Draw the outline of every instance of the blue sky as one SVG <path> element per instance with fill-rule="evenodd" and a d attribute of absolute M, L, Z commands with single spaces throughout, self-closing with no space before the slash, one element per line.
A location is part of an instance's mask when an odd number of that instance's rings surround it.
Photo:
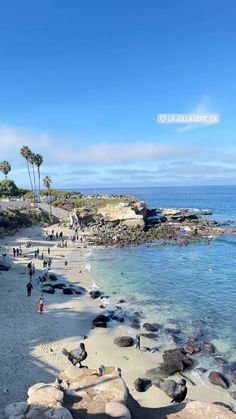
<path fill-rule="evenodd" d="M 5 0 L 0 4 L 0 160 L 8 160 L 12 165 L 11 177 L 21 186 L 28 186 L 25 163 L 19 155 L 21 145 L 29 145 L 33 151 L 44 155 L 43 175 L 51 175 L 54 187 L 71 188 L 109 186 L 152 186 L 218 184 L 235 184 L 236 143 L 235 138 L 236 104 L 236 60 L 235 56 L 236 34 L 235 20 L 236 0 L 199 0 L 195 2 L 187 0 L 63 0 Z M 158 124 L 156 120 L 157 113 L 189 113 L 193 112 L 218 113 L 221 119 L 219 124 L 202 126 Z"/>

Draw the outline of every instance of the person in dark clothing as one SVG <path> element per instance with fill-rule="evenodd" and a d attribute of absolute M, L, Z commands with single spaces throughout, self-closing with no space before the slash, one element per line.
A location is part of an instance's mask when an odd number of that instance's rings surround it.
<path fill-rule="evenodd" d="M 15 259 L 16 254 L 16 250 L 17 249 L 13 248 L 13 255 Z"/>
<path fill-rule="evenodd" d="M 64 262 L 65 267 L 68 266 L 68 263 L 66 259 Z"/>
<path fill-rule="evenodd" d="M 50 248 L 48 248 L 48 255 L 50 255 Z"/>
<path fill-rule="evenodd" d="M 51 267 L 52 261 L 50 257 L 47 263 L 48 264 L 48 268 L 50 271 Z"/>
<path fill-rule="evenodd" d="M 16 252 L 17 258 L 19 255 L 19 249 L 17 247 Z"/>
<path fill-rule="evenodd" d="M 136 347 L 135 345 L 136 349 L 140 350 L 140 334 L 137 334 L 136 337 Z"/>
<path fill-rule="evenodd" d="M 48 263 L 45 259 L 43 262 L 43 268 L 47 267 Z"/>
<path fill-rule="evenodd" d="M 32 280 L 33 272 L 33 271 L 31 268 L 28 273 L 30 278 L 30 282 Z"/>
<path fill-rule="evenodd" d="M 31 296 L 31 292 L 33 288 L 33 286 L 31 282 L 32 281 L 29 281 L 26 286 L 27 290 L 28 297 L 29 296 Z"/>
<path fill-rule="evenodd" d="M 35 250 L 35 255 L 34 256 L 36 260 L 37 257 L 37 250 Z"/>

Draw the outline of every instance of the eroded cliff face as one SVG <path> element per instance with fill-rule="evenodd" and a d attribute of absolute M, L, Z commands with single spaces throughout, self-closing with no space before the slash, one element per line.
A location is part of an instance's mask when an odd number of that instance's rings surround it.
<path fill-rule="evenodd" d="M 76 209 L 76 213 L 79 221 L 86 225 L 91 224 L 104 223 L 102 224 L 110 223 L 114 224 L 118 223 L 132 227 L 140 226 L 144 228 L 144 220 L 146 213 L 147 208 L 145 203 L 141 201 L 129 200 L 125 199 L 115 200 L 108 199 L 106 204 L 106 200 L 103 200 L 99 203 L 99 199 L 95 205 L 93 201 L 87 201 L 85 206 Z"/>
<path fill-rule="evenodd" d="M 13 234 L 19 229 L 24 227 L 28 227 L 34 224 L 40 223 L 44 223 L 55 222 L 57 221 L 56 217 L 50 217 L 48 213 L 40 209 L 36 208 L 22 208 L 21 210 L 15 209 L 10 209 L 0 210 L 0 238 L 8 235 Z"/>

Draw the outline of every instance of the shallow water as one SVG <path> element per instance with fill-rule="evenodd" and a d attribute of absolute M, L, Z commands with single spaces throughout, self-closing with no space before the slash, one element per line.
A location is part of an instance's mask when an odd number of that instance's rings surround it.
<path fill-rule="evenodd" d="M 89 261 L 92 271 L 96 273 L 98 285 L 105 289 L 107 293 L 111 294 L 114 301 L 121 296 L 125 298 L 129 309 L 142 312 L 147 321 L 160 323 L 164 326 L 179 328 L 183 331 L 183 338 L 195 336 L 196 329 L 200 327 L 204 333 L 204 339 L 212 342 L 216 345 L 217 351 L 229 359 L 236 360 L 236 336 L 235 332 L 236 314 L 235 308 L 236 294 L 236 237 L 232 236 L 212 238 L 209 244 L 197 244 L 185 246 L 161 246 L 157 244 L 123 248 L 98 248 L 93 251 Z M 175 207 L 210 208 L 214 211 L 213 218 L 235 220 L 236 196 L 236 187 L 204 187 L 202 188 L 164 188 L 160 189 L 148 188 L 144 190 L 133 190 L 139 198 L 143 199 L 150 205 L 157 207 Z"/>

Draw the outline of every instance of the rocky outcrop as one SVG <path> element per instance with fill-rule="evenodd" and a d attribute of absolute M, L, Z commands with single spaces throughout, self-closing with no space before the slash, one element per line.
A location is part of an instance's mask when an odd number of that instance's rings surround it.
<path fill-rule="evenodd" d="M 120 336 L 122 337 L 117 337 L 114 341 L 115 344 L 120 347 L 129 347 L 133 345 L 134 343 L 134 341 L 132 337 L 126 336 Z"/>
<path fill-rule="evenodd" d="M 208 375 L 209 380 L 212 384 L 217 385 L 225 389 L 229 387 L 229 384 L 226 378 L 220 373 L 216 371 L 212 371 L 211 373 L 210 371 L 209 377 Z"/>
<path fill-rule="evenodd" d="M 177 413 L 170 414 L 165 417 L 168 419 L 217 419 L 215 418 L 224 419 L 235 419 L 235 414 L 225 407 L 220 405 L 212 404 L 205 402 L 193 401 L 188 403 L 187 403 L 183 410 L 182 410 Z"/>
<path fill-rule="evenodd" d="M 46 419 L 50 418 L 59 419 L 73 419 L 74 417 L 84 419 L 95 417 L 102 419 L 108 418 L 131 419 L 131 416 L 126 404 L 128 396 L 128 390 L 124 381 L 120 375 L 120 370 L 114 367 L 100 367 L 99 370 L 87 369 L 82 369 L 75 366 L 71 366 L 60 373 L 60 378 L 53 383 L 48 384 L 42 383 L 38 383 L 32 386 L 28 391 L 28 398 L 27 402 L 13 403 L 7 406 L 4 410 L 5 419 Z"/>

